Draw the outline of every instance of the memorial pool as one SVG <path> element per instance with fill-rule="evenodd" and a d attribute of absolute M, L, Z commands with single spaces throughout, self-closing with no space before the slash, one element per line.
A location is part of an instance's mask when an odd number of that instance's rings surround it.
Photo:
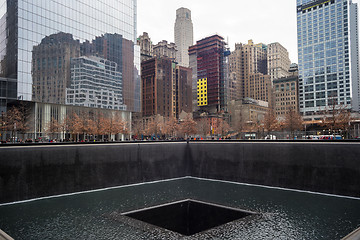
<path fill-rule="evenodd" d="M 360 226 L 360 199 L 348 198 L 257 186 L 186 177 L 178 179 L 127 186 L 97 191 L 42 199 L 0 206 L 0 228 L 16 239 L 151 239 L 340 239 Z M 120 213 L 171 202 L 185 199 L 193 199 L 261 213 L 244 221 L 236 221 L 190 236 L 185 236 L 155 227 L 151 228 L 143 228 L 112 217 L 112 212 Z"/>

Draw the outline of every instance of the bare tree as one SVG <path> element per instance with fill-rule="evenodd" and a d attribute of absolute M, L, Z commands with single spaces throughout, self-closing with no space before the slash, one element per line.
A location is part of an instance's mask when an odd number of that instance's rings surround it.
<path fill-rule="evenodd" d="M 108 141 L 111 140 L 111 137 L 114 132 L 115 134 L 115 127 L 114 122 L 112 117 L 104 117 L 101 122 L 102 122 L 102 129 L 103 135 L 107 135 L 108 136 L 107 139 Z"/>
<path fill-rule="evenodd" d="M 129 122 L 124 120 L 121 120 L 122 124 L 123 128 L 122 126 L 122 131 L 119 132 L 123 134 L 125 135 L 129 135 L 131 130 L 131 126 Z"/>
<path fill-rule="evenodd" d="M 125 121 L 124 121 L 117 116 L 113 116 L 113 133 L 116 134 L 125 134 L 126 132 L 126 125 Z"/>
<path fill-rule="evenodd" d="M 211 126 L 208 120 L 209 119 L 204 118 L 202 119 L 201 120 L 197 122 L 197 132 L 200 136 L 204 137 L 204 138 L 210 134 L 211 130 Z"/>
<path fill-rule="evenodd" d="M 278 128 L 278 122 L 276 118 L 276 116 L 273 110 L 271 108 L 265 115 L 262 123 L 264 128 L 268 133 L 269 134 Z"/>
<path fill-rule="evenodd" d="M 61 130 L 61 126 L 57 120 L 53 117 L 52 117 L 50 121 L 50 122 L 47 123 L 45 128 L 45 132 L 49 133 L 51 138 L 57 138 L 55 137 Z"/>
<path fill-rule="evenodd" d="M 243 115 L 242 111 L 239 111 L 239 117 L 233 126 L 234 129 L 232 129 L 238 132 L 241 133 L 245 130 L 247 130 L 247 126 Z"/>
<path fill-rule="evenodd" d="M 175 117 L 172 116 L 168 118 L 165 123 L 163 132 L 168 136 L 173 137 L 175 137 L 177 130 L 178 132 L 179 127 L 178 122 Z"/>
<path fill-rule="evenodd" d="M 136 139 L 140 138 L 138 137 L 145 134 L 145 131 L 144 126 L 142 121 L 134 121 L 132 124 L 132 134 L 134 134 Z"/>
<path fill-rule="evenodd" d="M 337 125 L 338 129 L 342 131 L 344 135 L 345 138 L 347 138 L 349 137 L 350 123 L 352 121 L 351 112 L 347 109 L 343 109 L 338 113 L 337 118 Z"/>
<path fill-rule="evenodd" d="M 70 132 L 71 118 L 70 116 L 66 116 L 63 120 L 64 121 L 60 121 L 59 124 L 60 131 L 64 137 L 65 139 L 65 134 Z"/>
<path fill-rule="evenodd" d="M 214 133 L 219 134 L 222 136 L 222 137 L 226 135 L 230 130 L 230 126 L 229 125 L 225 120 L 221 119 L 217 119 L 216 124 L 216 132 Z"/>
<path fill-rule="evenodd" d="M 347 136 L 346 132 L 347 133 L 349 129 L 350 125 L 351 117 L 351 113 L 347 106 L 344 104 L 340 103 L 339 105 L 338 100 L 336 97 L 333 97 L 329 99 L 329 108 L 328 108 L 324 111 L 325 115 L 322 123 L 321 126 L 327 129 L 329 129 L 329 134 L 334 134 L 337 132 L 342 132 L 346 138 Z"/>
<path fill-rule="evenodd" d="M 146 131 L 147 135 L 155 135 L 153 136 L 157 137 L 162 134 L 161 133 L 164 128 L 162 117 L 160 115 L 156 115 L 148 122 Z"/>
<path fill-rule="evenodd" d="M 293 109 L 290 109 L 286 115 L 285 118 L 285 120 L 282 127 L 290 132 L 290 136 L 293 140 L 295 137 L 295 131 L 297 130 L 301 130 L 303 127 L 303 121 L 301 115 Z"/>
<path fill-rule="evenodd" d="M 19 106 L 14 106 L 9 109 L 5 114 L 3 118 L 4 122 L 3 121 L 4 129 L 11 132 L 12 140 L 15 142 L 16 133 L 20 133 L 25 134 L 28 129 L 29 129 L 28 122 L 28 117 L 29 115 L 28 110 L 24 104 L 20 104 Z"/>
<path fill-rule="evenodd" d="M 181 122 L 181 127 L 180 129 L 181 133 L 185 135 L 185 137 L 187 137 L 191 135 L 196 133 L 197 129 L 196 128 L 197 125 L 195 121 L 192 119 L 191 114 L 187 114 L 187 115 L 183 122 Z"/>
<path fill-rule="evenodd" d="M 93 136 L 94 140 L 99 131 L 98 130 L 98 126 L 96 122 L 96 120 L 92 119 L 87 119 L 86 122 L 86 131 L 89 135 Z"/>
<path fill-rule="evenodd" d="M 81 117 L 74 112 L 71 117 L 70 128 L 71 133 L 77 135 L 77 140 L 80 140 L 80 135 L 83 135 L 83 139 L 85 138 L 85 134 L 87 130 L 86 119 L 87 118 L 83 116 L 86 114 L 82 113 L 81 116 L 83 117 Z"/>
<path fill-rule="evenodd" d="M 101 139 L 102 141 L 105 134 L 106 134 L 106 130 L 104 126 L 104 122 L 106 121 L 104 116 L 103 113 L 99 112 L 97 112 L 94 117 L 94 123 L 93 130 L 95 135 L 98 140 L 100 140 L 100 136 L 103 138 Z"/>

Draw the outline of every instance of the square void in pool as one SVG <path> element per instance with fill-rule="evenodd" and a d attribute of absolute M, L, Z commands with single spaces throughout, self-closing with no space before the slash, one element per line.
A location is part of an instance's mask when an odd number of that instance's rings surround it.
<path fill-rule="evenodd" d="M 134 211 L 121 214 L 131 218 L 132 218 L 172 231 L 188 236 L 228 223 L 254 214 L 256 213 L 223 206 L 189 199 L 187 200 L 161 205 L 149 208 Z"/>

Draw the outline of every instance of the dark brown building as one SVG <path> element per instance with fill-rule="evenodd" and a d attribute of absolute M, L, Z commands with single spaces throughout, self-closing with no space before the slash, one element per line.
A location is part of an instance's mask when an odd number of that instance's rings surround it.
<path fill-rule="evenodd" d="M 191 112 L 192 107 L 191 100 L 191 69 L 183 67 L 177 66 L 170 58 L 155 58 L 142 62 L 142 106 L 142 117 L 148 117 L 158 115 L 165 117 L 178 117 L 182 111 Z"/>
<path fill-rule="evenodd" d="M 174 92 L 176 97 L 175 100 L 175 115 L 177 119 L 178 119 L 181 112 L 183 111 L 189 113 L 193 112 L 192 111 L 192 92 L 191 88 L 192 82 L 192 70 L 189 68 L 180 66 L 176 66 L 176 80 L 175 84 L 176 88 Z"/>

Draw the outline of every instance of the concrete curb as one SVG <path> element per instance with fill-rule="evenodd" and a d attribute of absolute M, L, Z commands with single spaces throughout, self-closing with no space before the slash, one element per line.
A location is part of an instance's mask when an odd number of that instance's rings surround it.
<path fill-rule="evenodd" d="M 0 240 L 15 240 L 12 238 L 0 229 Z"/>

